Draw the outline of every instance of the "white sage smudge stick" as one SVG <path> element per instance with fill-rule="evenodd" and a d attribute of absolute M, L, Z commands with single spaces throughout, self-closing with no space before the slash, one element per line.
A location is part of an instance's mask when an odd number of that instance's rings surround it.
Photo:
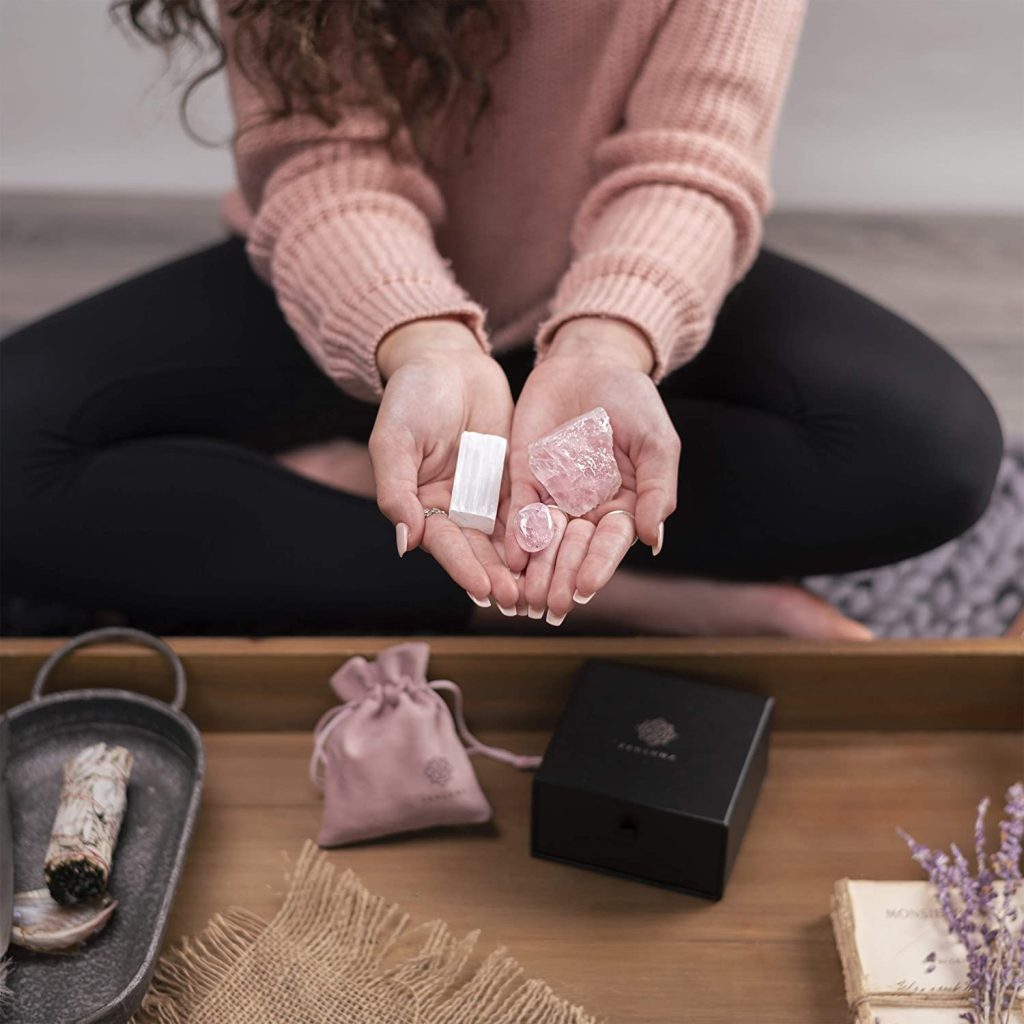
<path fill-rule="evenodd" d="M 64 765 L 62 789 L 44 865 L 44 875 L 51 897 L 60 904 L 68 905 L 100 896 L 105 892 L 111 869 L 113 852 L 124 815 L 127 797 L 127 786 L 133 760 L 131 752 L 125 748 L 98 743 L 83 750 Z"/>

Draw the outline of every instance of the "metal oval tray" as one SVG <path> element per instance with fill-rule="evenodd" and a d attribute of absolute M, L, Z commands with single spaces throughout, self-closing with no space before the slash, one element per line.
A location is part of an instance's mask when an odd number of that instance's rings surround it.
<path fill-rule="evenodd" d="M 152 977 L 195 823 L 206 765 L 198 729 L 179 709 L 184 697 L 184 673 L 173 653 L 180 689 L 174 706 L 124 690 L 98 689 L 57 693 L 24 703 L 7 713 L 9 752 L 5 775 L 11 812 L 15 892 L 43 887 L 43 864 L 61 786 L 62 766 L 85 746 L 101 741 L 123 745 L 134 754 L 126 810 L 114 856 L 108 889 L 119 903 L 106 928 L 72 955 L 40 955 L 11 946 L 12 966 L 7 978 L 14 997 L 5 1019 L 14 1024 L 105 1024 L 126 1021 L 137 1008 Z M 128 630 L 98 631 L 72 642 L 75 646 L 124 638 L 169 652 L 160 641 Z"/>

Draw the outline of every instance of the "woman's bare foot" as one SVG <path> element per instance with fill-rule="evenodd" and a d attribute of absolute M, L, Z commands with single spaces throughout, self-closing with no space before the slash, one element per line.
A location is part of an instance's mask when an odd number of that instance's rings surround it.
<path fill-rule="evenodd" d="M 609 631 L 655 635 L 746 636 L 784 636 L 809 639 L 868 640 L 874 635 L 863 625 L 842 615 L 836 608 L 801 587 L 792 584 L 738 583 L 679 576 L 645 574 L 619 569 L 608 585 L 589 604 L 575 607 L 565 621 L 568 626 L 584 632 Z M 495 629 L 500 615 L 483 610 L 473 621 L 476 628 Z M 500 619 L 504 624 L 523 623 L 523 619 Z"/>
<path fill-rule="evenodd" d="M 374 498 L 376 493 L 375 482 L 367 446 L 345 438 L 339 438 L 293 449 L 277 454 L 274 459 L 294 472 L 324 485 L 368 498 Z"/>

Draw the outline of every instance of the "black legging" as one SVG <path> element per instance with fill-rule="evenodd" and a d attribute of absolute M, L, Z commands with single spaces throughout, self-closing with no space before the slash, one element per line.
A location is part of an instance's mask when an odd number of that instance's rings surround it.
<path fill-rule="evenodd" d="M 252 272 L 240 240 L 233 238 L 119 285 L 20 330 L 0 344 L 2 367 L 2 572 L 6 594 L 124 613 L 136 624 L 250 633 L 314 630 L 451 629 L 465 625 L 472 607 L 463 591 L 422 551 L 397 559 L 393 531 L 372 502 L 311 482 L 278 465 L 268 454 L 330 436 L 367 439 L 377 410 L 347 397 L 316 369 L 286 324 L 271 292 Z M 678 512 L 669 521 L 664 552 L 656 561 L 638 544 L 627 559 L 636 568 L 731 578 L 770 579 L 866 568 L 923 552 L 959 534 L 979 517 L 989 498 L 1003 446 L 996 415 L 976 383 L 942 348 L 900 319 L 845 287 L 767 251 L 727 299 L 705 352 L 662 384 L 661 392 L 682 441 Z M 499 356 L 517 393 L 528 372 L 533 354 L 526 347 Z"/>

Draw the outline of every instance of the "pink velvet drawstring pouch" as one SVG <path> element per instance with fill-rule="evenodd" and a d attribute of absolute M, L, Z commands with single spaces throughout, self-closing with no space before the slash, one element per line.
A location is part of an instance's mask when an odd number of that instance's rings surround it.
<path fill-rule="evenodd" d="M 349 659 L 332 677 L 329 685 L 344 703 L 326 712 L 316 726 L 310 770 L 312 781 L 323 793 L 324 805 L 318 845 L 330 847 L 436 826 L 486 822 L 493 813 L 476 777 L 468 755 L 481 754 L 525 770 L 539 766 L 540 757 L 521 756 L 477 742 L 465 725 L 460 687 L 448 680 L 426 681 L 429 647 L 426 642 L 408 642 L 382 650 L 373 662 L 357 656 Z M 441 691 L 452 693 L 454 715 L 441 695 Z"/>

